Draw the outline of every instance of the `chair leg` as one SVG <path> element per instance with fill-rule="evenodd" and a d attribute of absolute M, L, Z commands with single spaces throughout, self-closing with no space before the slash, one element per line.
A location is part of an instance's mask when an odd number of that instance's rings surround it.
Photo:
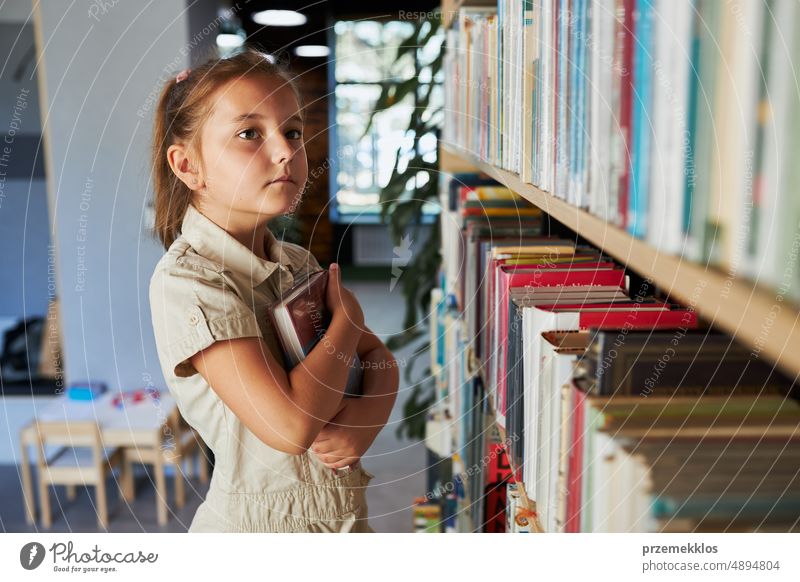
<path fill-rule="evenodd" d="M 123 459 L 121 467 L 121 488 L 124 499 L 129 502 L 133 502 L 135 498 L 135 491 L 133 471 L 133 464 L 130 455 L 130 451 L 125 451 L 123 454 Z"/>
<path fill-rule="evenodd" d="M 49 529 L 52 524 L 51 508 L 49 494 L 49 484 L 40 475 L 39 480 L 39 492 L 42 524 L 45 529 Z"/>
<path fill-rule="evenodd" d="M 31 473 L 31 468 L 28 453 L 28 444 L 23 436 L 21 439 L 21 452 L 20 467 L 22 476 L 23 498 L 25 509 L 26 522 L 30 525 L 35 524 L 35 504 L 33 487 Z"/>
<path fill-rule="evenodd" d="M 157 454 L 154 468 L 156 483 L 156 499 L 158 523 L 163 526 L 167 524 L 167 512 L 168 508 L 167 503 L 167 496 L 166 483 L 163 460 Z"/>
<path fill-rule="evenodd" d="M 74 501 L 76 497 L 76 486 L 73 484 L 67 484 L 66 487 L 67 499 L 71 501 Z"/>
<path fill-rule="evenodd" d="M 107 529 L 108 523 L 108 516 L 107 495 L 105 479 L 105 475 L 102 475 L 96 486 L 96 503 L 98 515 L 98 523 L 101 529 Z"/>
<path fill-rule="evenodd" d="M 203 484 L 208 483 L 209 479 L 208 465 L 208 461 L 206 453 L 206 446 L 201 444 L 199 448 L 198 460 L 200 479 Z"/>
<path fill-rule="evenodd" d="M 179 461 L 175 463 L 175 502 L 177 508 L 183 508 L 185 504 L 185 487 L 183 469 L 183 456 Z"/>
<path fill-rule="evenodd" d="M 187 479 L 191 479 L 199 477 L 200 466 L 197 460 L 197 455 L 196 453 L 189 456 L 188 457 L 186 462 L 187 468 L 185 475 Z"/>

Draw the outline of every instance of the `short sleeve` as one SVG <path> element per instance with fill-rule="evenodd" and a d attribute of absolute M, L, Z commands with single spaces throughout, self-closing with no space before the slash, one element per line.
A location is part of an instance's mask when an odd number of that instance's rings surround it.
<path fill-rule="evenodd" d="M 283 242 L 283 249 L 294 271 L 296 276 L 300 276 L 318 271 L 323 270 L 314 255 L 309 251 L 298 244 Z"/>
<path fill-rule="evenodd" d="M 315 271 L 322 270 L 322 268 L 313 254 L 310 251 L 308 254 L 308 266 L 310 271 Z"/>
<path fill-rule="evenodd" d="M 255 314 L 225 281 L 221 275 L 210 270 L 178 265 L 173 265 L 156 269 L 151 279 L 149 292 L 152 320 L 159 357 L 163 369 L 179 377 L 193 376 L 197 371 L 189 360 L 192 356 L 220 340 L 262 336 Z"/>

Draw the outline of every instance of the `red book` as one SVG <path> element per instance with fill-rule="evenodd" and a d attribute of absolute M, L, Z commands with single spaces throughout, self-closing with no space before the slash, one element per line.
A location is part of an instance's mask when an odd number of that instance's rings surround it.
<path fill-rule="evenodd" d="M 620 103 L 619 124 L 622 140 L 621 165 L 619 177 L 619 191 L 618 198 L 621 221 L 621 228 L 627 228 L 628 199 L 630 175 L 630 155 L 633 101 L 634 97 L 633 61 L 634 55 L 634 10 L 635 0 L 622 0 L 621 9 L 624 13 L 622 19 L 618 20 L 616 40 L 618 53 L 622 65 L 619 76 Z"/>
<path fill-rule="evenodd" d="M 571 393 L 571 435 L 569 447 L 567 485 L 567 493 L 565 533 L 580 533 L 580 512 L 582 503 L 581 496 L 581 481 L 583 466 L 583 432 L 585 420 L 586 394 L 573 383 Z"/>
<path fill-rule="evenodd" d="M 479 341 L 481 348 L 480 353 L 486 362 L 492 357 L 492 348 L 495 344 L 494 330 L 491 324 L 494 316 L 496 276 L 497 269 L 507 263 L 508 259 L 504 258 L 496 258 L 491 260 L 485 283 L 486 289 L 486 319 L 490 324 L 482 326 L 478 333 L 482 336 Z M 617 265 L 612 261 L 606 261 L 601 257 L 584 253 L 570 256 L 573 260 L 567 263 L 550 262 L 543 264 L 524 264 L 508 265 L 508 269 L 513 269 L 519 273 L 538 271 L 542 269 L 568 269 L 572 266 L 583 268 L 589 267 L 604 268 L 611 268 Z"/>
<path fill-rule="evenodd" d="M 559 312 L 576 312 L 577 324 L 573 329 L 564 329 L 558 331 L 577 331 L 591 328 L 608 329 L 640 329 L 645 330 L 663 328 L 669 329 L 682 327 L 691 328 L 697 328 L 697 316 L 693 310 L 678 307 L 655 309 L 644 307 L 637 307 L 634 302 L 625 302 L 617 305 L 609 304 L 604 308 L 599 305 L 571 305 L 539 306 L 540 309 Z"/>
<path fill-rule="evenodd" d="M 484 500 L 484 515 L 483 532 L 488 533 L 504 533 L 506 521 L 506 506 L 507 484 L 509 480 L 513 480 L 510 463 L 509 464 L 506 448 L 504 443 L 489 442 L 487 446 L 486 458 L 490 459 L 485 471 Z"/>
<path fill-rule="evenodd" d="M 326 306 L 327 270 L 313 272 L 309 277 L 298 282 L 277 301 L 270 306 L 268 313 L 283 350 L 285 367 L 289 370 L 301 362 L 323 336 L 331 320 L 331 314 Z M 344 396 L 360 396 L 362 392 L 363 369 L 357 352 L 354 356 Z"/>
<path fill-rule="evenodd" d="M 476 327 L 472 333 L 478 337 L 476 355 L 485 360 L 486 348 L 490 340 L 489 326 L 483 323 L 486 319 L 490 320 L 492 307 L 492 290 L 496 265 L 505 263 L 510 259 L 502 258 L 490 259 L 493 247 L 499 248 L 513 246 L 525 246 L 541 244 L 562 244 L 570 242 L 553 236 L 527 236 L 520 231 L 513 235 L 496 236 L 492 234 L 471 239 L 471 230 L 468 226 L 468 239 L 474 246 L 466 251 L 476 256 L 475 267 L 466 274 L 476 282 L 472 288 L 476 289 L 475 300 L 476 300 L 474 322 Z M 599 257 L 598 253 L 582 252 L 571 257 L 589 260 L 593 257 Z M 481 254 L 482 244 L 490 240 L 492 244 L 490 249 Z M 550 263 L 554 268 L 557 263 Z M 498 228 L 494 232 L 502 232 Z M 518 265 L 519 269 L 525 265 Z"/>
<path fill-rule="evenodd" d="M 505 382 L 506 378 L 505 367 L 508 349 L 507 343 L 510 287 L 528 287 L 533 288 L 556 287 L 566 291 L 571 287 L 580 288 L 592 287 L 601 290 L 626 289 L 626 276 L 623 268 L 601 268 L 599 263 L 589 263 L 578 266 L 572 265 L 560 265 L 560 268 L 528 269 L 519 272 L 514 267 L 506 266 L 499 267 L 496 275 L 497 279 L 495 305 L 495 313 L 490 321 L 496 331 L 493 335 L 497 340 L 490 346 L 489 353 L 493 361 L 490 370 L 495 389 L 496 400 L 494 404 L 498 423 L 505 427 Z"/>

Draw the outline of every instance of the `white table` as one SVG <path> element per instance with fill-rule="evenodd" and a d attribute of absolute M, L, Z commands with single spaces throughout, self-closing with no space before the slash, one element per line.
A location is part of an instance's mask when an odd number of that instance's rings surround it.
<path fill-rule="evenodd" d="M 120 392 L 106 392 L 94 400 L 86 401 L 69 399 L 66 395 L 60 396 L 36 412 L 36 420 L 43 422 L 70 422 L 95 420 L 99 427 L 103 446 L 150 449 L 162 447 L 165 435 L 173 435 L 180 415 L 174 399 L 167 390 L 160 390 L 159 400 L 149 397 L 137 403 L 126 400 L 122 408 L 114 407 L 113 400 Z M 28 451 L 30 446 L 36 446 L 39 441 L 34 420 L 21 429 L 20 440 L 22 452 L 21 466 L 26 517 L 29 524 L 33 524 L 35 519 L 33 489 Z M 157 455 L 155 470 L 157 488 L 158 520 L 162 526 L 167 522 L 166 489 L 163 464 L 160 464 L 161 455 Z M 125 499 L 133 499 L 133 484 L 131 480 L 123 484 Z"/>

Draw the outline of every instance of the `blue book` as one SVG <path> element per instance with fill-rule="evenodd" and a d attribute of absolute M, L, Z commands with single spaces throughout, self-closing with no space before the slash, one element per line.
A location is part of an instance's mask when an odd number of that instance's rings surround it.
<path fill-rule="evenodd" d="M 637 238 L 646 238 L 649 177 L 650 171 L 650 149 L 652 141 L 652 96 L 654 43 L 653 34 L 653 11 L 652 0 L 638 0 L 638 16 L 635 26 L 637 35 L 633 58 L 634 76 L 634 91 L 632 109 L 631 179 L 629 183 L 628 231 Z"/>

